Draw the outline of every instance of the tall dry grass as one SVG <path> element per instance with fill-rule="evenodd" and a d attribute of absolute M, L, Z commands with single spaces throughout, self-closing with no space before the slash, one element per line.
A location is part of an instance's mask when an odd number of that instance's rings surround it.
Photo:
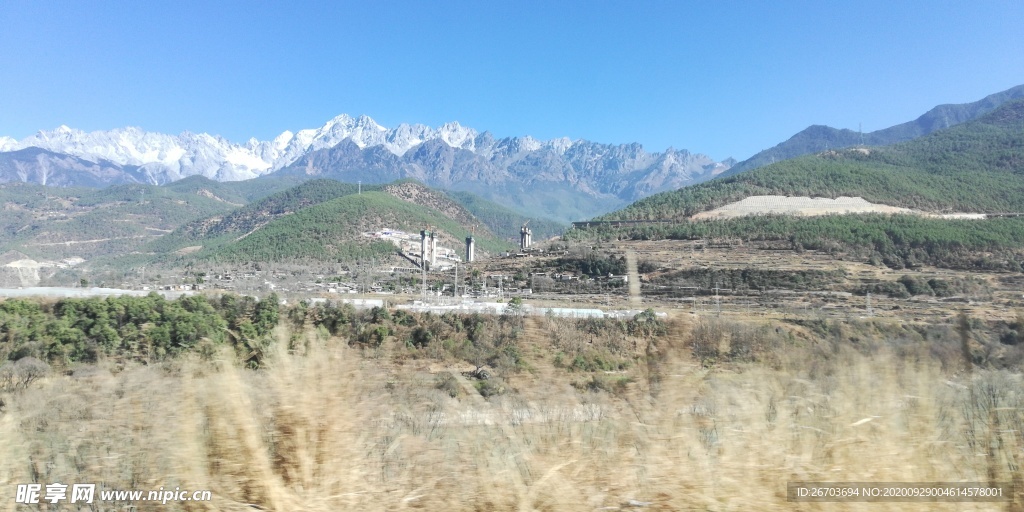
<path fill-rule="evenodd" d="M 82 368 L 72 376 L 55 376 L 7 398 L 7 408 L 0 416 L 0 510 L 13 510 L 16 483 L 96 483 L 112 489 L 211 489 L 215 500 L 208 503 L 134 504 L 137 510 L 600 510 L 1009 510 L 1008 504 L 832 503 L 787 503 L 786 481 L 1019 481 L 1024 397 L 1019 374 L 978 370 L 968 378 L 945 373 L 937 362 L 880 348 L 866 355 L 841 346 L 828 351 L 778 347 L 772 364 L 748 363 L 707 368 L 693 359 L 689 325 L 679 324 L 647 350 L 646 362 L 632 369 L 633 382 L 620 394 L 580 391 L 570 383 L 584 377 L 551 367 L 550 339 L 528 328 L 532 372 L 505 377 L 515 391 L 488 401 L 473 393 L 470 383 L 458 376 L 464 391 L 457 400 L 438 388 L 423 362 L 364 356 L 341 342 L 311 337 L 307 354 L 275 353 L 261 372 L 239 369 L 228 357 L 214 362 L 185 359 L 148 367 L 135 365 L 113 373 L 109 367 Z M 128 503 L 102 503 L 95 510 L 125 510 Z"/>

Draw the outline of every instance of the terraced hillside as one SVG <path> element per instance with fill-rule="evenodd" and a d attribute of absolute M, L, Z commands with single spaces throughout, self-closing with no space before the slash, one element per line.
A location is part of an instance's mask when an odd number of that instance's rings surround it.
<path fill-rule="evenodd" d="M 110 254 L 127 254 L 137 251 L 145 244 L 195 219 L 231 210 L 237 205 L 203 189 L 161 187 L 138 184 L 117 186 L 99 190 L 75 188 L 54 188 L 17 183 L 0 185 L 0 202 L 3 212 L 0 216 L 0 253 L 13 249 L 37 260 L 89 259 Z"/>

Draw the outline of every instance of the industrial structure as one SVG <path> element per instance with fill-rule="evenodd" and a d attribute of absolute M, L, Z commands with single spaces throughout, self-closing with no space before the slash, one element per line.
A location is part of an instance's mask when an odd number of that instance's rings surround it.
<path fill-rule="evenodd" d="M 527 220 L 521 228 L 520 248 L 524 250 L 528 249 L 532 243 L 532 230 L 528 229 L 529 220 Z"/>
<path fill-rule="evenodd" d="M 421 265 L 425 268 L 433 267 L 436 263 L 436 254 L 437 250 L 435 233 L 431 230 L 421 230 L 421 260 Z"/>
<path fill-rule="evenodd" d="M 475 261 L 475 241 L 473 236 L 468 236 L 465 240 L 465 259 L 466 263 Z"/>

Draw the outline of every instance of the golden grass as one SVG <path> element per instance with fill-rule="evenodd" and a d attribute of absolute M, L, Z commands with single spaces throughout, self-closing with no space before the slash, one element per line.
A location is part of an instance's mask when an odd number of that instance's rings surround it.
<path fill-rule="evenodd" d="M 942 373 L 937 362 L 901 359 L 882 349 L 869 357 L 844 348 L 811 366 L 807 351 L 781 349 L 775 365 L 747 364 L 707 369 L 694 362 L 686 345 L 689 328 L 677 324 L 652 354 L 658 365 L 641 364 L 629 373 L 634 380 L 621 395 L 576 391 L 569 383 L 584 377 L 551 367 L 550 340 L 530 328 L 534 372 L 505 377 L 516 391 L 487 401 L 472 393 L 455 400 L 434 387 L 435 377 L 412 362 L 370 358 L 336 340 L 312 341 L 307 355 L 274 354 L 267 369 L 253 372 L 224 361 L 181 360 L 154 366 L 131 366 L 115 374 L 104 367 L 70 376 L 55 376 L 7 398 L 8 409 L 0 415 L 0 510 L 13 510 L 16 483 L 96 483 L 111 489 L 210 489 L 215 499 L 210 503 L 136 504 L 137 510 L 402 510 L 545 511 L 617 509 L 664 510 L 1009 510 L 1007 503 L 787 503 L 786 481 L 1019 481 L 1022 391 L 1019 374 L 978 371 L 969 380 Z M 103 503 L 99 509 L 122 510 L 126 503 Z"/>

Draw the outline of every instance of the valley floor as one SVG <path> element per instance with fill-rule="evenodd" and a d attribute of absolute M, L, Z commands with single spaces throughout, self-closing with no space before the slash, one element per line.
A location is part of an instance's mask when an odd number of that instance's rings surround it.
<path fill-rule="evenodd" d="M 967 272 L 929 267 L 897 270 L 817 253 L 726 240 L 611 242 L 600 246 L 601 257 L 634 254 L 644 264 L 641 307 L 667 313 L 667 318 L 642 314 L 631 320 L 406 313 L 365 310 L 347 319 L 344 332 L 329 332 L 311 304 L 284 309 L 269 347 L 214 348 L 208 343 L 175 358 L 140 357 L 142 344 L 129 355 L 104 355 L 96 363 L 59 366 L 47 377 L 22 387 L 0 384 L 0 510 L 18 510 L 12 494 L 20 482 L 97 483 L 109 490 L 210 489 L 214 501 L 167 504 L 110 502 L 100 509 L 171 510 L 710 510 L 1023 510 L 1019 493 L 1008 502 L 861 502 L 797 503 L 786 500 L 788 482 L 1007 482 L 1023 493 L 1024 408 L 1021 275 L 1009 272 Z M 521 274 L 517 289 L 533 288 L 524 299 L 533 306 L 632 309 L 626 287 L 604 277 L 556 282 L 552 267 L 570 264 L 568 251 L 478 262 L 474 279 Z M 277 289 L 317 277 L 277 268 L 245 273 L 255 286 L 273 282 Z M 289 299 L 336 298 L 323 283 L 305 283 L 320 292 L 298 292 Z M 410 294 L 346 294 L 398 303 L 417 297 Z M 259 351 L 258 369 L 245 369 L 238 356 L 250 362 Z M 929 282 L 929 294 L 910 288 Z M 909 295 L 882 293 L 895 287 Z"/>

